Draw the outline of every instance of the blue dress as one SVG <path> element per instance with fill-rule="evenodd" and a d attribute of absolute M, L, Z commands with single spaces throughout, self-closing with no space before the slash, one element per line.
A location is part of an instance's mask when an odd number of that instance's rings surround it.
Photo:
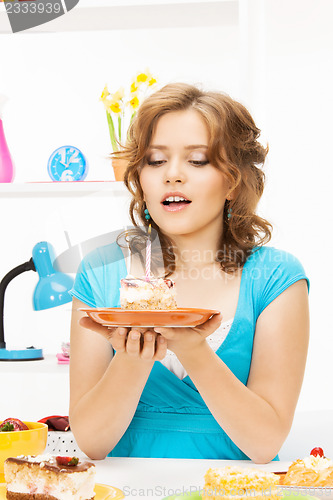
<path fill-rule="evenodd" d="M 248 458 L 232 441 L 213 417 L 189 376 L 181 380 L 158 361 L 155 362 L 141 396 L 136 412 L 128 428 L 109 456 L 124 457 L 140 457 L 226 459 L 242 460 Z M 242 274 L 237 308 L 231 328 L 226 338 L 216 353 L 240 381 L 246 386 L 249 375 L 256 322 L 262 311 L 280 294 L 298 280 L 305 279 L 309 283 L 301 264 L 292 254 L 270 247 L 261 247 L 253 251 L 245 263 Z M 93 251 L 82 260 L 71 294 L 92 307 L 120 307 L 120 279 L 126 276 L 127 272 L 123 254 L 116 242 Z"/>

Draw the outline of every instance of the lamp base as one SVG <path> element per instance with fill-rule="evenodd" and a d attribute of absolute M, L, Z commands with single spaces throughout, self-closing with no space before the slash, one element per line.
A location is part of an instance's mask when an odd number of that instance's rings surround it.
<path fill-rule="evenodd" d="M 44 359 L 43 357 L 43 353 L 42 349 L 38 349 L 33 347 L 29 348 L 14 350 L 8 350 L 0 347 L 0 361 L 19 361 L 40 360 Z"/>

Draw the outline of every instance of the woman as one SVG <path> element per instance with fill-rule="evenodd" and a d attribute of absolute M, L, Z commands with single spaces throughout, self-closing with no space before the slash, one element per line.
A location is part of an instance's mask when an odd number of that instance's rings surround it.
<path fill-rule="evenodd" d="M 261 464 L 275 458 L 290 429 L 303 378 L 308 342 L 308 282 L 300 262 L 288 253 L 264 246 L 270 239 L 270 224 L 254 213 L 263 191 L 264 175 L 258 165 L 263 164 L 267 151 L 258 141 L 259 132 L 247 110 L 228 96 L 214 92 L 204 92 L 185 83 L 166 86 L 144 101 L 133 123 L 124 156 L 128 162 L 124 183 L 133 195 L 130 212 L 134 224 L 151 224 L 158 234 L 163 253 L 164 271 L 176 283 L 178 307 L 197 307 L 222 311 L 197 328 L 108 329 L 95 323 L 78 311 L 81 306 L 119 306 L 119 282 L 127 273 L 121 248 L 115 244 L 98 249 L 83 260 L 74 285 L 71 345 L 71 379 L 70 424 L 79 445 L 90 458 L 101 459 L 107 455 L 188 458 L 250 459 Z M 132 253 L 132 275 L 144 275 L 143 263 Z"/>

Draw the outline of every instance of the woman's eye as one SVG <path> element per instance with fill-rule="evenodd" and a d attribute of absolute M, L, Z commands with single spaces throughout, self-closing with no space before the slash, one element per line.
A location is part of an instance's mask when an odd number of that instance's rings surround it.
<path fill-rule="evenodd" d="M 147 161 L 148 165 L 154 166 L 158 166 L 163 164 L 166 161 L 164 160 L 149 160 Z"/>
<path fill-rule="evenodd" d="M 201 166 L 206 165 L 210 162 L 207 160 L 200 160 L 202 161 L 196 160 L 190 160 L 190 163 L 194 164 L 192 165 Z"/>

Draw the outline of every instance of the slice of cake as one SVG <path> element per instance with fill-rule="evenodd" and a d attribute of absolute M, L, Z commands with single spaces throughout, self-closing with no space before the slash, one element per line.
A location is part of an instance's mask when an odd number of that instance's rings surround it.
<path fill-rule="evenodd" d="M 283 485 L 286 486 L 311 487 L 333 487 L 333 461 L 327 458 L 318 456 L 308 456 L 308 457 L 294 461 L 290 466 L 283 480 Z"/>
<path fill-rule="evenodd" d="M 157 278 L 151 278 L 148 280 L 128 276 L 127 278 L 121 280 L 120 297 L 121 309 L 138 310 L 146 309 L 153 310 L 161 310 L 176 309 L 177 307 L 175 297 L 176 293 L 175 289 L 175 285 L 173 281 L 169 279 Z"/>
<path fill-rule="evenodd" d="M 221 500 L 221 498 L 233 499 L 266 498 L 276 500 L 282 496 L 278 494 L 279 475 L 253 468 L 246 468 L 234 466 L 228 466 L 221 468 L 210 468 L 205 475 L 205 484 L 202 496 L 202 500 Z"/>
<path fill-rule="evenodd" d="M 95 467 L 93 463 L 84 461 L 80 461 L 75 457 L 56 457 L 48 454 L 35 456 L 23 456 L 7 458 L 4 463 L 4 473 L 6 484 L 6 496 L 7 500 L 29 500 L 33 499 L 44 500 L 89 500 L 94 498 L 95 474 Z"/>

